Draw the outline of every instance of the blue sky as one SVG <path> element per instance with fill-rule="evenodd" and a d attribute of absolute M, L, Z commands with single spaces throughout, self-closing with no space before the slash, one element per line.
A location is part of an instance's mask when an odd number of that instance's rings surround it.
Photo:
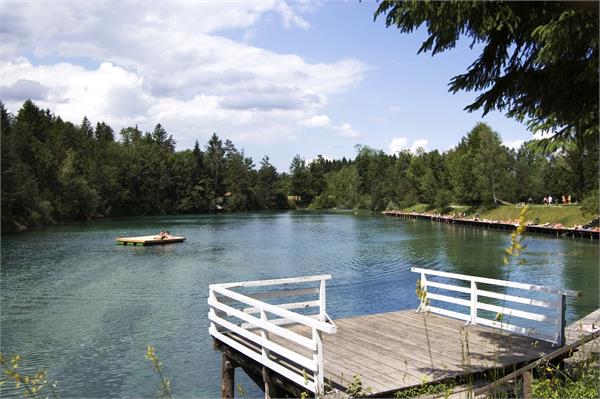
<path fill-rule="evenodd" d="M 116 130 L 135 124 L 148 131 L 159 121 L 178 142 L 178 149 L 190 148 L 196 139 L 203 145 L 213 131 L 244 149 L 257 163 L 267 153 L 280 171 L 285 171 L 296 152 L 308 160 L 320 154 L 330 158 L 354 157 L 356 143 L 391 152 L 403 148 L 450 149 L 479 121 L 486 121 L 511 147 L 531 137 L 525 126 L 494 111 L 483 119 L 481 113 L 467 113 L 462 109 L 475 99 L 476 93 L 449 93 L 446 87 L 452 76 L 464 72 L 479 53 L 479 47 L 469 49 L 470 39 L 462 40 L 455 49 L 435 56 L 416 53 L 427 32 L 423 30 L 403 35 L 395 28 L 386 28 L 383 18 L 373 21 L 376 2 L 286 2 L 272 1 L 229 3 L 87 3 L 59 2 L 49 11 L 40 3 L 4 2 L 0 12 L 0 24 L 6 27 L 0 35 L 0 98 L 13 113 L 27 97 L 77 124 L 85 114 L 94 122 L 104 120 Z"/>

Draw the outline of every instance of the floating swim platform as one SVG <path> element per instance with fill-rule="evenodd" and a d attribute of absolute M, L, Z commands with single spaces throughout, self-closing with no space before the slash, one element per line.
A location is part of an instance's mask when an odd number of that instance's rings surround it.
<path fill-rule="evenodd" d="M 186 237 L 178 236 L 174 236 L 171 238 L 165 238 L 161 239 L 156 235 L 152 235 L 148 236 L 128 237 L 121 237 L 116 239 L 118 245 L 122 245 L 126 246 L 129 245 L 138 246 L 161 245 L 176 243 L 184 242 L 186 239 Z"/>

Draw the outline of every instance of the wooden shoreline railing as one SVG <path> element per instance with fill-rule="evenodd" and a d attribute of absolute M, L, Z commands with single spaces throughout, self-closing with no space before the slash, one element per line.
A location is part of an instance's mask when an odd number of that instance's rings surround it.
<path fill-rule="evenodd" d="M 560 346 L 565 345 L 566 311 L 566 297 L 580 297 L 580 292 L 523 283 L 472 276 L 458 274 L 419 268 L 411 268 L 411 272 L 420 273 L 420 287 L 424 294 L 421 297 L 421 303 L 417 311 L 427 311 L 462 320 L 473 325 L 479 324 L 545 340 Z M 478 284 L 482 284 L 523 290 L 527 293 L 535 292 L 547 294 L 554 297 L 555 301 L 544 300 L 522 296 L 509 295 L 482 289 Z M 530 320 L 548 324 L 552 327 L 555 335 L 551 336 L 537 331 L 533 328 L 527 328 L 510 323 L 506 320 L 513 322 L 514 318 Z M 469 313 L 462 313 L 430 305 L 430 300 L 449 303 L 468 308 Z M 464 281 L 468 283 L 468 287 L 451 284 L 430 280 L 428 276 Z M 436 288 L 445 292 L 468 294 L 469 300 L 429 291 L 430 288 Z M 533 307 L 531 311 L 526 311 L 503 306 L 507 302 L 516 303 Z M 498 317 L 491 319 L 479 316 L 479 310 L 495 312 Z M 502 306 L 487 303 L 480 301 L 480 297 L 502 300 Z M 539 308 L 545 308 L 553 312 L 554 316 L 539 313 Z"/>
<path fill-rule="evenodd" d="M 478 397 L 481 395 L 488 394 L 501 385 L 508 383 L 518 378 L 522 378 L 522 399 L 532 399 L 532 387 L 533 371 L 537 368 L 545 365 L 555 360 L 570 357 L 576 349 L 594 340 L 600 338 L 600 329 L 582 337 L 578 340 L 568 345 L 562 347 L 553 352 L 543 356 L 534 362 L 530 363 L 511 373 L 479 389 L 473 390 L 472 397 Z"/>
<path fill-rule="evenodd" d="M 209 331 L 212 336 L 234 349 L 318 396 L 324 392 L 323 348 L 322 333 L 335 333 L 337 328 L 326 313 L 326 301 L 325 282 L 331 278 L 331 274 L 314 276 L 210 285 L 208 298 L 210 327 Z M 267 300 L 294 297 L 305 297 L 316 294 L 318 298 L 309 300 L 272 304 L 262 301 Z M 308 327 L 311 332 L 311 339 L 283 327 L 289 324 L 300 324 Z M 266 291 L 244 294 L 233 290 L 266 286 Z M 299 349 L 293 350 L 283 346 L 275 341 L 273 337 L 280 337 L 295 345 Z M 318 283 L 318 287 L 277 290 L 271 289 L 296 285 L 302 285 Z M 240 343 L 231 333 L 236 334 L 255 344 L 255 348 Z M 293 310 L 317 308 L 318 314 L 309 315 L 298 313 Z M 310 357 L 305 356 L 306 351 L 312 353 Z"/>

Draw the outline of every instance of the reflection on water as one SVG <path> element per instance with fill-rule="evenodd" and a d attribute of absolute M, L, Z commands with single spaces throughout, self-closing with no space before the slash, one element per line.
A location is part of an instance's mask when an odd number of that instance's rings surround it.
<path fill-rule="evenodd" d="M 505 232 L 363 214 L 290 212 L 253 214 L 152 217 L 101 221 L 83 225 L 74 225 L 3 238 L 1 278 L 1 344 L 3 353 L 18 353 L 38 368 L 49 368 L 51 379 L 59 379 L 59 392 L 66 397 L 152 397 L 159 385 L 144 354 L 146 345 L 154 345 L 164 364 L 166 374 L 173 377 L 173 391 L 179 397 L 215 397 L 219 395 L 219 356 L 213 349 L 208 333 L 206 296 L 209 283 L 318 274 L 333 274 L 328 286 L 328 313 L 336 318 L 417 307 L 414 291 L 417 276 L 409 271 L 411 266 L 581 290 L 585 297 L 569 303 L 568 316 L 571 321 L 598 307 L 598 247 L 596 242 L 533 236 L 526 238 L 528 246 L 523 255 L 528 265 L 508 268 L 502 265 L 503 250 L 510 244 L 510 235 Z M 153 247 L 124 247 L 114 245 L 114 237 L 152 234 L 165 229 L 188 237 L 186 243 Z M 251 381 L 242 380 L 250 394 L 254 393 Z"/>

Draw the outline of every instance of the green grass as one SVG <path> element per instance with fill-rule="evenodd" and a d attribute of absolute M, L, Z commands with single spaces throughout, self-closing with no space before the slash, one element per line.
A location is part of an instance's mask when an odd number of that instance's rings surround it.
<path fill-rule="evenodd" d="M 592 217 L 582 213 L 580 207 L 576 205 L 555 205 L 551 206 L 539 205 L 531 205 L 527 220 L 533 222 L 555 224 L 560 223 L 566 227 L 571 227 L 577 225 L 584 225 L 590 222 Z M 480 218 L 492 220 L 505 221 L 514 220 L 518 219 L 522 207 L 518 207 L 514 205 L 504 205 L 491 209 L 480 209 L 472 207 L 460 205 L 452 205 L 450 212 L 442 212 L 438 209 L 426 204 L 417 204 L 402 210 L 405 212 L 430 213 L 441 213 L 450 214 L 463 212 L 468 216 L 472 216 L 479 212 Z"/>
<path fill-rule="evenodd" d="M 556 205 L 552 206 L 536 205 L 531 205 L 528 215 L 527 220 L 532 222 L 556 224 L 560 223 L 566 227 L 571 227 L 577 225 L 584 225 L 591 221 L 591 217 L 583 215 L 579 207 L 575 205 Z M 522 208 L 509 205 L 504 205 L 481 213 L 482 218 L 494 220 L 513 220 L 517 219 Z"/>

